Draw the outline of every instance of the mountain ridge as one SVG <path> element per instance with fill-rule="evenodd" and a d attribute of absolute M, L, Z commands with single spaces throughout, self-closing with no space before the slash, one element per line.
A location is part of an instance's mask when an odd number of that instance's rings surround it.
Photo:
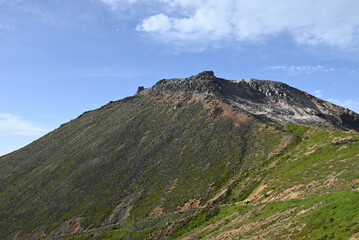
<path fill-rule="evenodd" d="M 205 96 L 218 98 L 247 113 L 268 118 L 275 121 L 309 124 L 317 123 L 336 126 L 346 130 L 359 130 L 359 115 L 353 111 L 318 98 L 305 92 L 278 81 L 252 79 L 230 80 L 226 80 L 215 76 L 213 71 L 205 71 L 188 78 L 163 79 L 157 82 L 153 87 L 145 89 L 141 86 L 135 95 L 136 96 L 152 95 L 181 92 L 185 94 L 197 93 L 206 95 Z"/>

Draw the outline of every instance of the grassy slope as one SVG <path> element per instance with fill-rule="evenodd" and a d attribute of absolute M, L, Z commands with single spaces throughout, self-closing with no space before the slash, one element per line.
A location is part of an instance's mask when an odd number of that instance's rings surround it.
<path fill-rule="evenodd" d="M 172 238 L 187 236 L 194 238 L 213 238 L 222 239 L 226 237 L 245 239 L 253 237 L 261 237 L 265 239 L 280 239 L 284 237 L 292 239 L 348 239 L 352 236 L 358 237 L 359 227 L 359 193 L 357 189 L 359 185 L 358 157 L 359 153 L 358 133 L 312 128 L 290 124 L 285 127 L 297 139 L 283 152 L 272 159 L 277 165 L 258 173 L 249 174 L 248 178 L 243 181 L 253 178 L 262 178 L 261 182 L 253 188 L 249 187 L 245 188 L 240 184 L 234 184 L 229 194 L 218 207 L 202 211 L 185 222 L 183 226 L 172 234 Z M 238 201 L 248 197 L 252 192 L 254 197 L 248 205 Z M 208 219 L 203 220 L 203 216 L 208 215 L 208 211 L 213 212 Z M 332 142 L 338 143 L 334 146 Z M 241 198 L 241 194 L 246 196 Z"/>
<path fill-rule="evenodd" d="M 227 237 L 244 239 L 258 236 L 267 239 L 282 239 L 284 235 L 292 239 L 347 239 L 359 232 L 359 194 L 356 190 L 359 186 L 358 158 L 359 154 L 359 134 L 354 132 L 344 132 L 322 127 L 309 127 L 292 124 L 280 125 L 261 124 L 229 111 L 227 107 L 217 102 L 195 101 L 182 97 L 166 97 L 143 99 L 136 98 L 128 99 L 107 105 L 101 109 L 88 113 L 65 125 L 26 148 L 0 159 L 0 179 L 3 184 L 0 195 L 0 231 L 4 236 L 14 230 L 30 231 L 39 225 L 48 233 L 59 226 L 61 222 L 77 216 L 83 217 L 82 225 L 86 232 L 72 235 L 66 239 L 119 239 L 123 238 L 142 239 L 153 235 L 159 238 L 179 239 L 185 237 L 223 239 Z M 101 227 L 110 213 L 127 196 L 132 196 L 129 204 L 133 207 L 126 221 Z M 190 199 L 200 200 L 200 206 L 182 212 L 176 207 L 183 206 Z M 223 189 L 224 194 L 210 204 L 205 203 Z M 164 211 L 158 217 L 150 214 L 156 207 Z M 13 159 L 22 159 L 16 166 Z M 45 149 L 41 146 L 51 143 Z"/>
<path fill-rule="evenodd" d="M 259 237 L 263 239 L 324 239 L 357 239 L 359 235 L 359 162 L 359 134 L 355 132 L 345 132 L 317 127 L 309 127 L 292 124 L 288 124 L 279 131 L 284 131 L 293 136 L 285 149 L 270 157 L 257 162 L 257 166 L 251 168 L 241 177 L 232 183 L 227 192 L 217 203 L 198 210 L 188 217 L 175 224 L 175 229 L 168 236 L 159 234 L 159 238 L 180 239 L 184 237 L 191 239 L 223 239 L 227 238 L 250 239 L 254 237 Z M 122 225 L 98 236 L 102 239 L 119 239 L 130 235 L 135 239 L 142 239 L 149 236 L 147 232 L 130 232 L 131 226 Z M 255 131 L 262 134 L 262 138 L 267 137 L 268 142 L 274 135 L 266 135 L 271 131 L 266 131 L 257 126 Z M 86 235 L 78 236 L 73 239 L 84 239 Z M 164 221 L 158 217 L 157 222 Z M 245 199 L 250 200 L 247 205 Z"/>
<path fill-rule="evenodd" d="M 252 129 L 257 135 L 263 142 L 278 140 L 272 132 L 285 132 L 291 135 L 288 142 L 287 147 L 266 158 L 262 155 L 260 160 L 253 159 L 253 166 L 247 169 L 246 173 L 231 184 L 227 192 L 215 204 L 198 209 L 187 217 L 178 222 L 174 216 L 171 220 L 158 217 L 151 220 L 159 223 L 169 221 L 173 226 L 174 230 L 165 235 L 163 230 L 158 233 L 157 237 L 161 238 L 180 239 L 184 237 L 191 239 L 223 239 L 227 238 L 250 239 L 254 237 L 259 237 L 263 239 L 323 239 L 355 239 L 359 237 L 359 173 L 358 169 L 359 147 L 359 134 L 355 132 L 345 132 L 318 127 L 309 127 L 292 124 L 287 124 L 282 128 L 278 126 L 277 130 L 264 129 L 259 125 Z M 142 239 L 148 237 L 150 232 L 154 232 L 167 227 L 163 225 L 147 231 L 133 231 L 132 225 L 120 225 L 97 236 L 102 239 L 120 239 L 127 236 L 136 239 Z M 91 235 L 77 235 L 69 239 L 85 239 Z M 247 151 L 254 150 L 247 147 Z M 244 200 L 250 200 L 248 204 Z M 284 134 L 284 138 L 289 136 Z"/>
<path fill-rule="evenodd" d="M 141 235 L 164 227 L 165 222 L 178 218 L 171 213 L 191 199 L 199 200 L 202 205 L 216 194 L 229 180 L 237 175 L 241 169 L 249 169 L 257 166 L 270 152 L 274 152 L 280 145 L 280 140 L 285 133 L 278 131 L 267 130 L 257 131 L 258 127 L 255 120 L 243 115 L 237 115 L 217 103 L 198 101 L 181 96 L 163 97 L 129 98 L 108 104 L 100 109 L 85 113 L 78 118 L 64 125 L 22 149 L 0 158 L 0 238 L 12 238 L 16 232 L 20 238 L 38 237 L 55 234 L 67 234 L 66 225 L 73 223 L 67 221 L 79 222 L 84 230 L 94 231 L 103 225 L 118 223 L 109 219 L 110 214 L 122 201 L 130 205 L 128 221 L 121 225 L 113 226 L 125 226 L 123 230 L 115 230 L 119 235 L 131 232 Z M 153 219 L 149 217 L 155 208 L 160 209 L 164 215 Z M 268 140 L 274 144 L 268 145 Z"/>

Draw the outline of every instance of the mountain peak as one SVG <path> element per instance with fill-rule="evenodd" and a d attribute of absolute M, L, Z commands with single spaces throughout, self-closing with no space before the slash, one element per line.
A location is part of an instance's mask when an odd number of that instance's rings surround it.
<path fill-rule="evenodd" d="M 351 129 L 359 130 L 359 115 L 349 109 L 341 107 L 317 98 L 305 92 L 278 81 L 264 80 L 260 80 L 252 78 L 248 79 L 232 80 L 226 80 L 215 76 L 213 71 L 204 71 L 195 75 L 185 78 L 162 79 L 152 87 L 138 91 L 135 96 L 142 96 L 184 93 L 187 97 L 196 94 L 200 94 L 210 97 L 214 97 L 229 104 L 233 107 L 242 112 L 280 122 L 289 122 L 305 124 L 319 124 L 332 125 L 346 130 Z"/>
<path fill-rule="evenodd" d="M 201 72 L 194 76 L 191 76 L 192 79 L 212 79 L 216 78 L 213 71 L 205 71 Z"/>
<path fill-rule="evenodd" d="M 208 95 L 220 97 L 221 93 L 220 79 L 215 76 L 213 71 L 204 71 L 196 75 L 191 76 L 187 78 L 183 78 L 163 79 L 159 81 L 153 86 L 151 88 L 143 89 L 141 87 L 141 91 L 137 91 L 136 96 L 163 94 L 172 93 L 177 93 L 181 92 L 187 94 L 191 94 L 195 93 Z"/>

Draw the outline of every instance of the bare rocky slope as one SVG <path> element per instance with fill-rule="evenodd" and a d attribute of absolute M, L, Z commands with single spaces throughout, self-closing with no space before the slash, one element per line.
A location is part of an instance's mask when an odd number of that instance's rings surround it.
<path fill-rule="evenodd" d="M 265 80 L 250 79 L 232 80 L 226 80 L 221 78 L 217 78 L 212 71 L 205 71 L 189 78 L 175 79 L 163 79 L 150 88 L 146 89 L 140 88 L 137 96 L 178 92 L 203 94 L 212 96 L 228 103 L 239 110 L 247 113 L 268 118 L 275 121 L 288 122 L 307 124 L 330 124 L 345 129 L 359 129 L 359 115 L 349 109 L 338 106 L 326 101 L 317 98 L 303 91 L 294 88 L 280 82 Z"/>
<path fill-rule="evenodd" d="M 134 96 L 111 102 L 98 109 L 87 112 L 49 133 L 25 147 L 0 158 L 0 239 L 229 239 L 357 239 L 359 235 L 359 152 L 358 115 L 350 110 L 329 103 L 282 83 L 252 79 L 231 81 L 215 77 L 210 70 L 188 78 L 161 80 L 150 88 L 140 87 Z"/>

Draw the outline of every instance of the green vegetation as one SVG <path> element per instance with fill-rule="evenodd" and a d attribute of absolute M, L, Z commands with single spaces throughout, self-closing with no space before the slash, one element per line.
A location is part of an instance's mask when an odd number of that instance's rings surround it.
<path fill-rule="evenodd" d="M 172 236 L 176 239 L 180 236 L 191 236 L 191 238 L 222 237 L 227 235 L 220 235 L 231 231 L 232 237 L 238 234 L 243 238 L 261 236 L 266 239 L 277 239 L 285 236 L 291 239 L 348 239 L 359 232 L 358 198 L 359 193 L 355 188 L 359 187 L 358 163 L 357 159 L 359 155 L 359 145 L 357 141 L 359 134 L 355 132 L 342 132 L 334 129 L 316 128 L 292 124 L 288 124 L 283 128 L 293 136 L 292 141 L 281 151 L 273 156 L 267 161 L 262 162 L 270 165 L 275 161 L 275 165 L 271 167 L 262 166 L 261 172 L 250 170 L 245 178 L 240 178 L 231 185 L 222 201 L 222 205 L 217 205 L 221 211 L 228 208 L 227 204 L 241 204 L 233 206 L 238 207 L 237 212 L 227 214 L 228 221 L 221 221 L 213 217 L 205 221 L 197 221 L 201 218 L 192 217 L 183 227 L 177 229 Z M 260 184 L 264 184 L 263 190 L 254 200 L 254 204 L 242 202 L 256 189 L 260 189 Z M 239 213 L 242 207 L 251 207 L 251 211 L 246 211 L 242 220 L 238 217 L 244 213 Z M 339 144 L 331 144 L 337 138 L 346 139 Z"/>
<path fill-rule="evenodd" d="M 359 232 L 359 216 L 357 213 L 359 210 L 359 192 L 347 191 L 343 191 L 302 199 L 264 203 L 257 205 L 237 205 L 217 207 L 206 209 L 200 212 L 193 217 L 189 218 L 187 222 L 170 236 L 175 239 L 190 235 L 196 239 L 217 236 L 222 232 L 230 230 L 240 229 L 247 224 L 260 223 L 257 228 L 253 227 L 253 230 L 247 231 L 243 231 L 243 237 L 257 236 L 259 232 L 264 233 L 273 225 L 277 225 L 282 227 L 279 232 L 277 228 L 270 234 L 267 233 L 267 238 L 273 238 L 283 236 L 290 236 L 290 239 L 346 239 L 354 234 Z M 246 215 L 246 221 L 238 221 L 238 216 Z M 312 211 L 304 211 L 312 207 Z M 280 225 L 280 221 L 284 222 Z M 199 234 L 195 234 L 196 230 Z M 207 229 L 203 231 L 200 229 Z"/>
<path fill-rule="evenodd" d="M 222 207 L 216 206 L 211 208 L 207 208 L 201 211 L 192 217 L 188 218 L 181 228 L 178 229 L 172 233 L 171 238 L 177 238 L 182 237 L 194 230 L 205 227 L 218 221 L 223 219 L 232 214 L 236 211 L 236 214 L 244 214 L 247 210 L 251 208 L 251 206 L 242 206 L 232 206 Z M 211 231 L 204 231 L 197 237 L 205 237 Z"/>
<path fill-rule="evenodd" d="M 17 235 L 20 239 L 63 234 L 64 239 L 143 239 L 152 236 L 175 239 L 189 236 L 194 239 L 236 237 L 248 238 L 258 236 L 267 239 L 278 239 L 285 235 L 292 239 L 346 239 L 359 232 L 359 194 L 356 190 L 359 186 L 359 134 L 320 126 L 304 126 L 296 124 L 280 124 L 231 112 L 226 105 L 215 100 L 195 100 L 193 96 L 175 95 L 134 97 L 110 103 L 97 110 L 87 112 L 22 149 L 0 158 L 0 239 L 10 239 Z"/>
<path fill-rule="evenodd" d="M 113 102 L 97 110 L 85 113 L 78 118 L 64 125 L 24 148 L 0 159 L 0 179 L 2 183 L 0 195 L 1 208 L 0 225 L 0 238 L 19 231 L 21 235 L 29 233 L 37 226 L 41 226 L 45 234 L 55 233 L 67 228 L 64 223 L 79 218 L 83 229 L 98 228 L 105 222 L 114 223 L 124 218 L 136 219 L 149 217 L 155 208 L 160 208 L 162 213 L 171 213 L 175 209 L 182 206 L 191 199 L 196 199 L 202 204 L 213 197 L 222 187 L 242 169 L 248 168 L 278 145 L 266 146 L 260 136 L 250 127 L 257 123 L 250 119 L 239 126 L 234 126 L 235 119 L 222 117 L 220 108 L 214 113 L 200 102 L 184 98 L 181 107 L 174 109 L 178 96 L 171 99 L 148 97 L 147 99 L 137 98 L 128 98 L 117 102 Z M 113 213 L 116 217 L 110 220 L 111 213 L 125 198 L 131 208 L 128 213 L 124 210 Z M 258 148 L 264 149 L 255 156 L 248 152 Z M 273 136 L 279 144 L 280 133 Z"/>

